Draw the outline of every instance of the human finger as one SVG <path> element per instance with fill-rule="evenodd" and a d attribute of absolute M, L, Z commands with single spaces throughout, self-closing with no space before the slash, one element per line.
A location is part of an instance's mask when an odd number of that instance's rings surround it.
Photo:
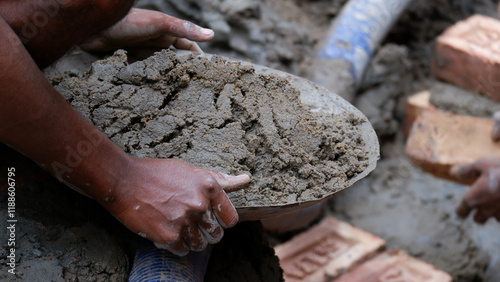
<path fill-rule="evenodd" d="M 181 38 L 177 38 L 173 44 L 170 44 L 176 48 L 176 49 L 187 50 L 197 53 L 203 53 L 202 49 L 199 47 L 197 43 L 190 40 Z"/>
<path fill-rule="evenodd" d="M 456 211 L 457 215 L 458 215 L 462 218 L 466 218 L 470 213 L 472 210 L 472 209 L 467 203 L 465 200 L 462 200 L 458 206 L 457 205 Z"/>
<path fill-rule="evenodd" d="M 493 124 L 492 135 L 491 135 L 493 140 L 495 141 L 499 141 L 500 139 L 500 111 L 498 111 L 494 113 L 493 118 L 494 123 Z"/>
<path fill-rule="evenodd" d="M 204 250 L 207 246 L 208 245 L 208 241 L 205 235 L 200 229 L 196 223 L 193 223 L 189 225 L 191 226 L 186 227 L 185 231 L 184 232 L 184 240 L 187 244 L 189 247 L 191 251 L 200 251 Z"/>
<path fill-rule="evenodd" d="M 164 17 L 165 18 L 164 25 L 164 31 L 171 35 L 178 37 L 184 38 L 198 42 L 205 42 L 209 41 L 213 38 L 215 34 L 213 30 L 201 27 L 191 22 L 174 17 L 165 14 Z"/>
<path fill-rule="evenodd" d="M 186 39 L 174 37 L 167 35 L 163 35 L 150 41 L 147 44 L 147 46 L 162 48 L 168 48 L 171 46 L 175 47 L 177 49 L 186 50 L 191 51 L 197 53 L 203 53 L 202 49 L 199 46 L 196 42 Z"/>
<path fill-rule="evenodd" d="M 222 173 L 215 177 L 222 189 L 227 192 L 231 192 L 236 191 L 241 189 L 250 182 L 250 176 L 243 174 L 236 176 L 228 175 Z"/>
<path fill-rule="evenodd" d="M 475 213 L 473 218 L 475 222 L 480 223 L 478 224 L 483 224 L 488 220 L 488 216 L 484 215 L 480 210 L 477 210 Z"/>
<path fill-rule="evenodd" d="M 480 173 L 480 172 L 477 168 L 475 163 L 470 163 L 472 164 L 461 164 L 453 166 L 450 170 L 450 174 L 455 177 L 459 179 L 466 179 L 475 178 L 479 177 Z"/>
<path fill-rule="evenodd" d="M 212 208 L 214 212 L 214 215 L 219 223 L 223 228 L 229 228 L 234 226 L 238 222 L 239 218 L 238 214 L 233 204 L 232 204 L 224 190 L 220 189 L 220 190 L 215 192 L 217 193 L 212 197 Z"/>
<path fill-rule="evenodd" d="M 493 202 L 488 204 L 483 205 L 479 208 L 484 215 L 490 217 L 496 217 L 496 215 L 500 213 L 500 208 L 498 204 L 499 203 Z"/>
<path fill-rule="evenodd" d="M 499 198 L 498 194 L 499 184 L 500 179 L 498 179 L 498 174 L 490 170 L 490 172 L 484 174 L 475 181 L 466 192 L 463 198 L 470 206 L 474 208 L 483 206 L 488 205 L 493 202 L 498 202 Z"/>
<path fill-rule="evenodd" d="M 224 232 L 223 228 L 220 224 L 211 210 L 208 210 L 202 217 L 198 224 L 200 230 L 203 234 L 209 244 L 213 244 L 217 243 L 222 239 Z"/>

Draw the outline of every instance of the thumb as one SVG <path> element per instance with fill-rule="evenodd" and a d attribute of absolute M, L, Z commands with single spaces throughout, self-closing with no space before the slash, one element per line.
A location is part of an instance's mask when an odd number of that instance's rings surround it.
<path fill-rule="evenodd" d="M 453 166 L 450 170 L 450 174 L 455 177 L 459 179 L 467 179 L 476 178 L 480 176 L 480 172 L 476 167 L 475 163 L 471 163 L 473 164 L 462 164 Z"/>
<path fill-rule="evenodd" d="M 221 188 L 225 190 L 223 191 L 230 192 L 236 191 L 242 188 L 250 182 L 250 178 L 247 174 L 243 174 L 236 176 L 229 175 L 221 173 L 221 177 L 216 177 L 216 179 L 221 187 Z"/>
<path fill-rule="evenodd" d="M 191 22 L 174 17 L 164 14 L 163 15 L 165 23 L 167 23 L 165 32 L 170 35 L 175 36 L 181 38 L 185 38 L 197 42 L 205 42 L 209 41 L 213 39 L 215 34 L 213 30 L 211 29 L 201 27 Z"/>

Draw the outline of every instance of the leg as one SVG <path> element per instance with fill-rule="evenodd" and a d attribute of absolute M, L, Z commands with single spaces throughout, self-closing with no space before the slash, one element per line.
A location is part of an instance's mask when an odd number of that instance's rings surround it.
<path fill-rule="evenodd" d="M 134 0 L 124 0 L 120 1 L 108 0 L 47 0 L 43 1 L 21 0 L 4 1 L 0 0 L 0 15 L 11 27 L 16 33 L 40 68 L 46 67 L 63 55 L 71 48 L 85 39 L 111 26 L 125 16 L 133 4 Z"/>

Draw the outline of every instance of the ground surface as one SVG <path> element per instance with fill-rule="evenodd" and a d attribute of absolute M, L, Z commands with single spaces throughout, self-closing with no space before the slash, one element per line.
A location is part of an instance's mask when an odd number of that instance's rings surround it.
<path fill-rule="evenodd" d="M 329 203 L 329 213 L 384 238 L 390 247 L 400 248 L 452 274 L 457 281 L 500 281 L 500 228 L 498 222 L 489 222 L 484 226 L 478 226 L 469 220 L 461 221 L 452 211 L 467 187 L 433 178 L 409 164 L 403 153 L 404 140 L 401 131 L 401 120 L 404 109 L 404 98 L 431 85 L 432 79 L 429 70 L 429 60 L 433 39 L 449 25 L 474 13 L 496 16 L 496 1 L 484 0 L 467 1 L 463 0 L 417 0 L 412 3 L 408 10 L 395 25 L 377 53 L 367 73 L 355 105 L 367 115 L 380 136 L 382 158 L 376 170 L 364 180 L 334 197 Z M 23 173 L 33 175 L 32 180 L 19 185 L 26 190 L 19 193 L 19 234 L 19 280 L 75 280 L 77 276 L 84 280 L 124 279 L 131 264 L 134 237 L 118 225 L 108 224 L 114 221 L 99 207 L 84 197 L 63 188 L 50 179 L 34 177 L 44 175 L 26 168 Z M 304 76 L 314 54 L 314 47 L 345 1 L 307 0 L 242 0 L 238 1 L 206 0 L 163 1 L 143 0 L 138 5 L 158 8 L 215 29 L 217 36 L 213 43 L 202 45 L 206 52 L 235 57 Z M 242 260 L 231 268 L 216 253 L 211 264 L 213 269 L 224 270 L 225 281 L 240 278 L 242 269 L 250 277 L 267 281 L 279 281 L 271 250 L 256 253 L 241 247 L 242 253 L 232 255 Z M 256 226 L 244 226 L 234 235 L 228 235 L 223 244 L 238 244 L 238 237 L 247 232 L 261 233 Z M 6 279 L 5 248 L 0 253 L 0 280 Z M 12 158 L 2 158 L 4 166 L 24 167 Z M 0 208 L 5 210 L 6 192 L 0 192 Z M 95 254 L 95 248 L 113 250 L 110 255 Z M 92 237 L 84 234 L 101 234 L 102 242 L 94 242 Z M 209 271 L 212 281 L 222 277 Z M 266 245 L 265 238 L 256 244 Z M 2 244 L 7 241 L 2 237 Z"/>

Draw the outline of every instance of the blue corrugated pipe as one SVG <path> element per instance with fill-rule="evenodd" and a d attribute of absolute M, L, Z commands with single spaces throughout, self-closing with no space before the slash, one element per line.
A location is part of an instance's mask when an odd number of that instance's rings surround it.
<path fill-rule="evenodd" d="M 132 269 L 129 278 L 129 282 L 147 282 L 151 281 L 158 282 L 200 282 L 204 280 L 206 270 L 213 246 L 209 245 L 204 251 L 198 252 L 191 252 L 185 256 L 181 257 L 175 255 L 166 250 L 158 249 L 150 240 L 141 240 L 140 244 L 136 252 Z"/>
<path fill-rule="evenodd" d="M 325 39 L 322 43 L 316 59 L 310 69 L 309 78 L 316 83 L 351 101 L 356 90 L 360 83 L 367 65 L 373 53 L 392 26 L 412 0 L 350 0 L 343 8 L 340 14 L 334 20 Z"/>

